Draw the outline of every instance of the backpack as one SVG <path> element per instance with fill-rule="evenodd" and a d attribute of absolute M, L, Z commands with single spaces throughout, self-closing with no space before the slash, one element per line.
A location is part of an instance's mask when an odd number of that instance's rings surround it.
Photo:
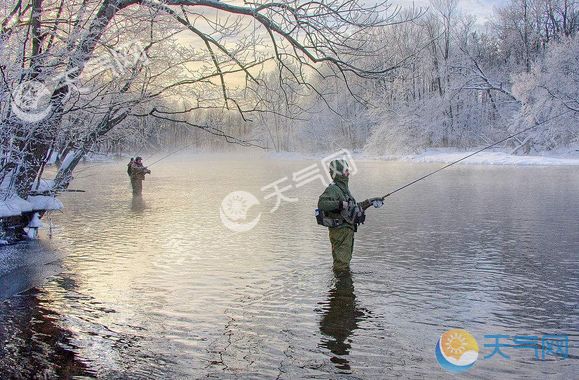
<path fill-rule="evenodd" d="M 132 174 L 132 165 L 133 161 L 132 160 L 128 163 L 127 168 L 127 172 L 128 176 L 131 176 Z"/>

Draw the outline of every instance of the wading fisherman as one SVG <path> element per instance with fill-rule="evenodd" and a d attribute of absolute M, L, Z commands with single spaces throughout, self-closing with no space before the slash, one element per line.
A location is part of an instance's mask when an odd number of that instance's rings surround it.
<path fill-rule="evenodd" d="M 349 190 L 348 183 L 350 173 L 347 161 L 343 160 L 335 160 L 330 163 L 330 174 L 334 182 L 330 184 L 319 198 L 316 216 L 318 223 L 329 228 L 329 238 L 332 246 L 333 266 L 335 272 L 347 272 L 352 257 L 354 242 L 354 234 L 357 230 L 357 226 L 365 221 L 365 215 L 364 211 L 370 206 L 379 207 L 383 206 L 383 198 L 377 198 L 368 199 L 357 204 Z"/>
<path fill-rule="evenodd" d="M 151 174 L 150 170 L 143 166 L 141 157 L 136 157 L 132 163 L 130 167 L 130 178 L 134 196 L 138 196 L 142 195 L 142 183 L 145 179 L 145 174 Z"/>

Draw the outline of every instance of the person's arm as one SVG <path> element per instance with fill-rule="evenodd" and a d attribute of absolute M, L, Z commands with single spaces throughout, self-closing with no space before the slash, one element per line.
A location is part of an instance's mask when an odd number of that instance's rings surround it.
<path fill-rule="evenodd" d="M 328 187 L 320 197 L 318 203 L 318 208 L 323 211 L 328 212 L 337 212 L 341 211 L 344 207 L 344 202 L 341 198 L 339 194 L 330 187 Z"/>
<path fill-rule="evenodd" d="M 142 174 L 146 174 L 148 170 L 147 168 L 141 166 L 137 166 L 133 165 L 132 168 L 132 173 L 137 175 Z"/>
<path fill-rule="evenodd" d="M 359 207 L 360 207 L 364 210 L 368 209 L 372 204 L 370 201 L 370 200 L 367 199 L 363 201 L 358 203 Z"/>

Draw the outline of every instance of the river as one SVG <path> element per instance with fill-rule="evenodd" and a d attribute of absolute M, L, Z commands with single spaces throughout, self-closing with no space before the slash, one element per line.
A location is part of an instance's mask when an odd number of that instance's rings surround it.
<path fill-rule="evenodd" d="M 321 177 L 304 175 L 321 167 L 317 160 L 260 160 L 239 156 L 201 155 L 163 161 L 152 167 L 141 198 L 132 198 L 124 162 L 80 166 L 72 187 L 88 192 L 62 194 L 65 211 L 49 215 L 40 239 L 0 249 L 0 321 L 0 378 L 65 378 L 75 376 L 145 379 L 172 378 L 395 378 L 428 379 L 450 377 L 437 363 L 434 350 L 441 334 L 455 327 L 469 331 L 479 343 L 479 354 L 474 367 L 459 377 L 488 379 L 533 378 L 576 378 L 579 371 L 579 227 L 579 171 L 577 167 L 503 167 L 464 165 L 451 168 L 387 198 L 384 208 L 370 210 L 356 237 L 351 275 L 334 278 L 327 229 L 317 225 L 312 212 L 324 187 Z M 350 188 L 359 201 L 386 193 L 441 165 L 358 160 L 356 173 L 351 177 Z M 246 220 L 256 220 L 255 227 L 243 233 L 226 228 L 221 210 L 224 198 L 236 190 L 254 195 L 258 203 L 249 209 Z M 551 355 L 544 340 L 549 334 L 568 341 L 568 355 Z M 536 337 L 538 349 L 511 346 L 516 336 Z M 503 354 L 492 355 L 494 336 L 502 335 Z M 284 190 L 279 200 L 272 184 Z"/>

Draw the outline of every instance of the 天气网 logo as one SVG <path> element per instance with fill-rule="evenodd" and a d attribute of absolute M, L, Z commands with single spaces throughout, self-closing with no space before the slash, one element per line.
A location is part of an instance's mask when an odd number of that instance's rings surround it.
<path fill-rule="evenodd" d="M 258 199 L 253 194 L 243 191 L 236 191 L 227 195 L 223 200 L 220 209 L 220 217 L 223 224 L 232 231 L 237 232 L 246 232 L 254 228 L 260 220 L 261 213 L 251 221 L 247 221 L 248 216 L 248 212 L 251 207 L 260 203 Z"/>
<path fill-rule="evenodd" d="M 436 358 L 441 367 L 449 372 L 458 373 L 463 372 L 471 368 L 478 358 L 479 348 L 476 340 L 470 333 L 465 330 L 459 329 L 453 329 L 443 333 L 436 345 Z"/>

